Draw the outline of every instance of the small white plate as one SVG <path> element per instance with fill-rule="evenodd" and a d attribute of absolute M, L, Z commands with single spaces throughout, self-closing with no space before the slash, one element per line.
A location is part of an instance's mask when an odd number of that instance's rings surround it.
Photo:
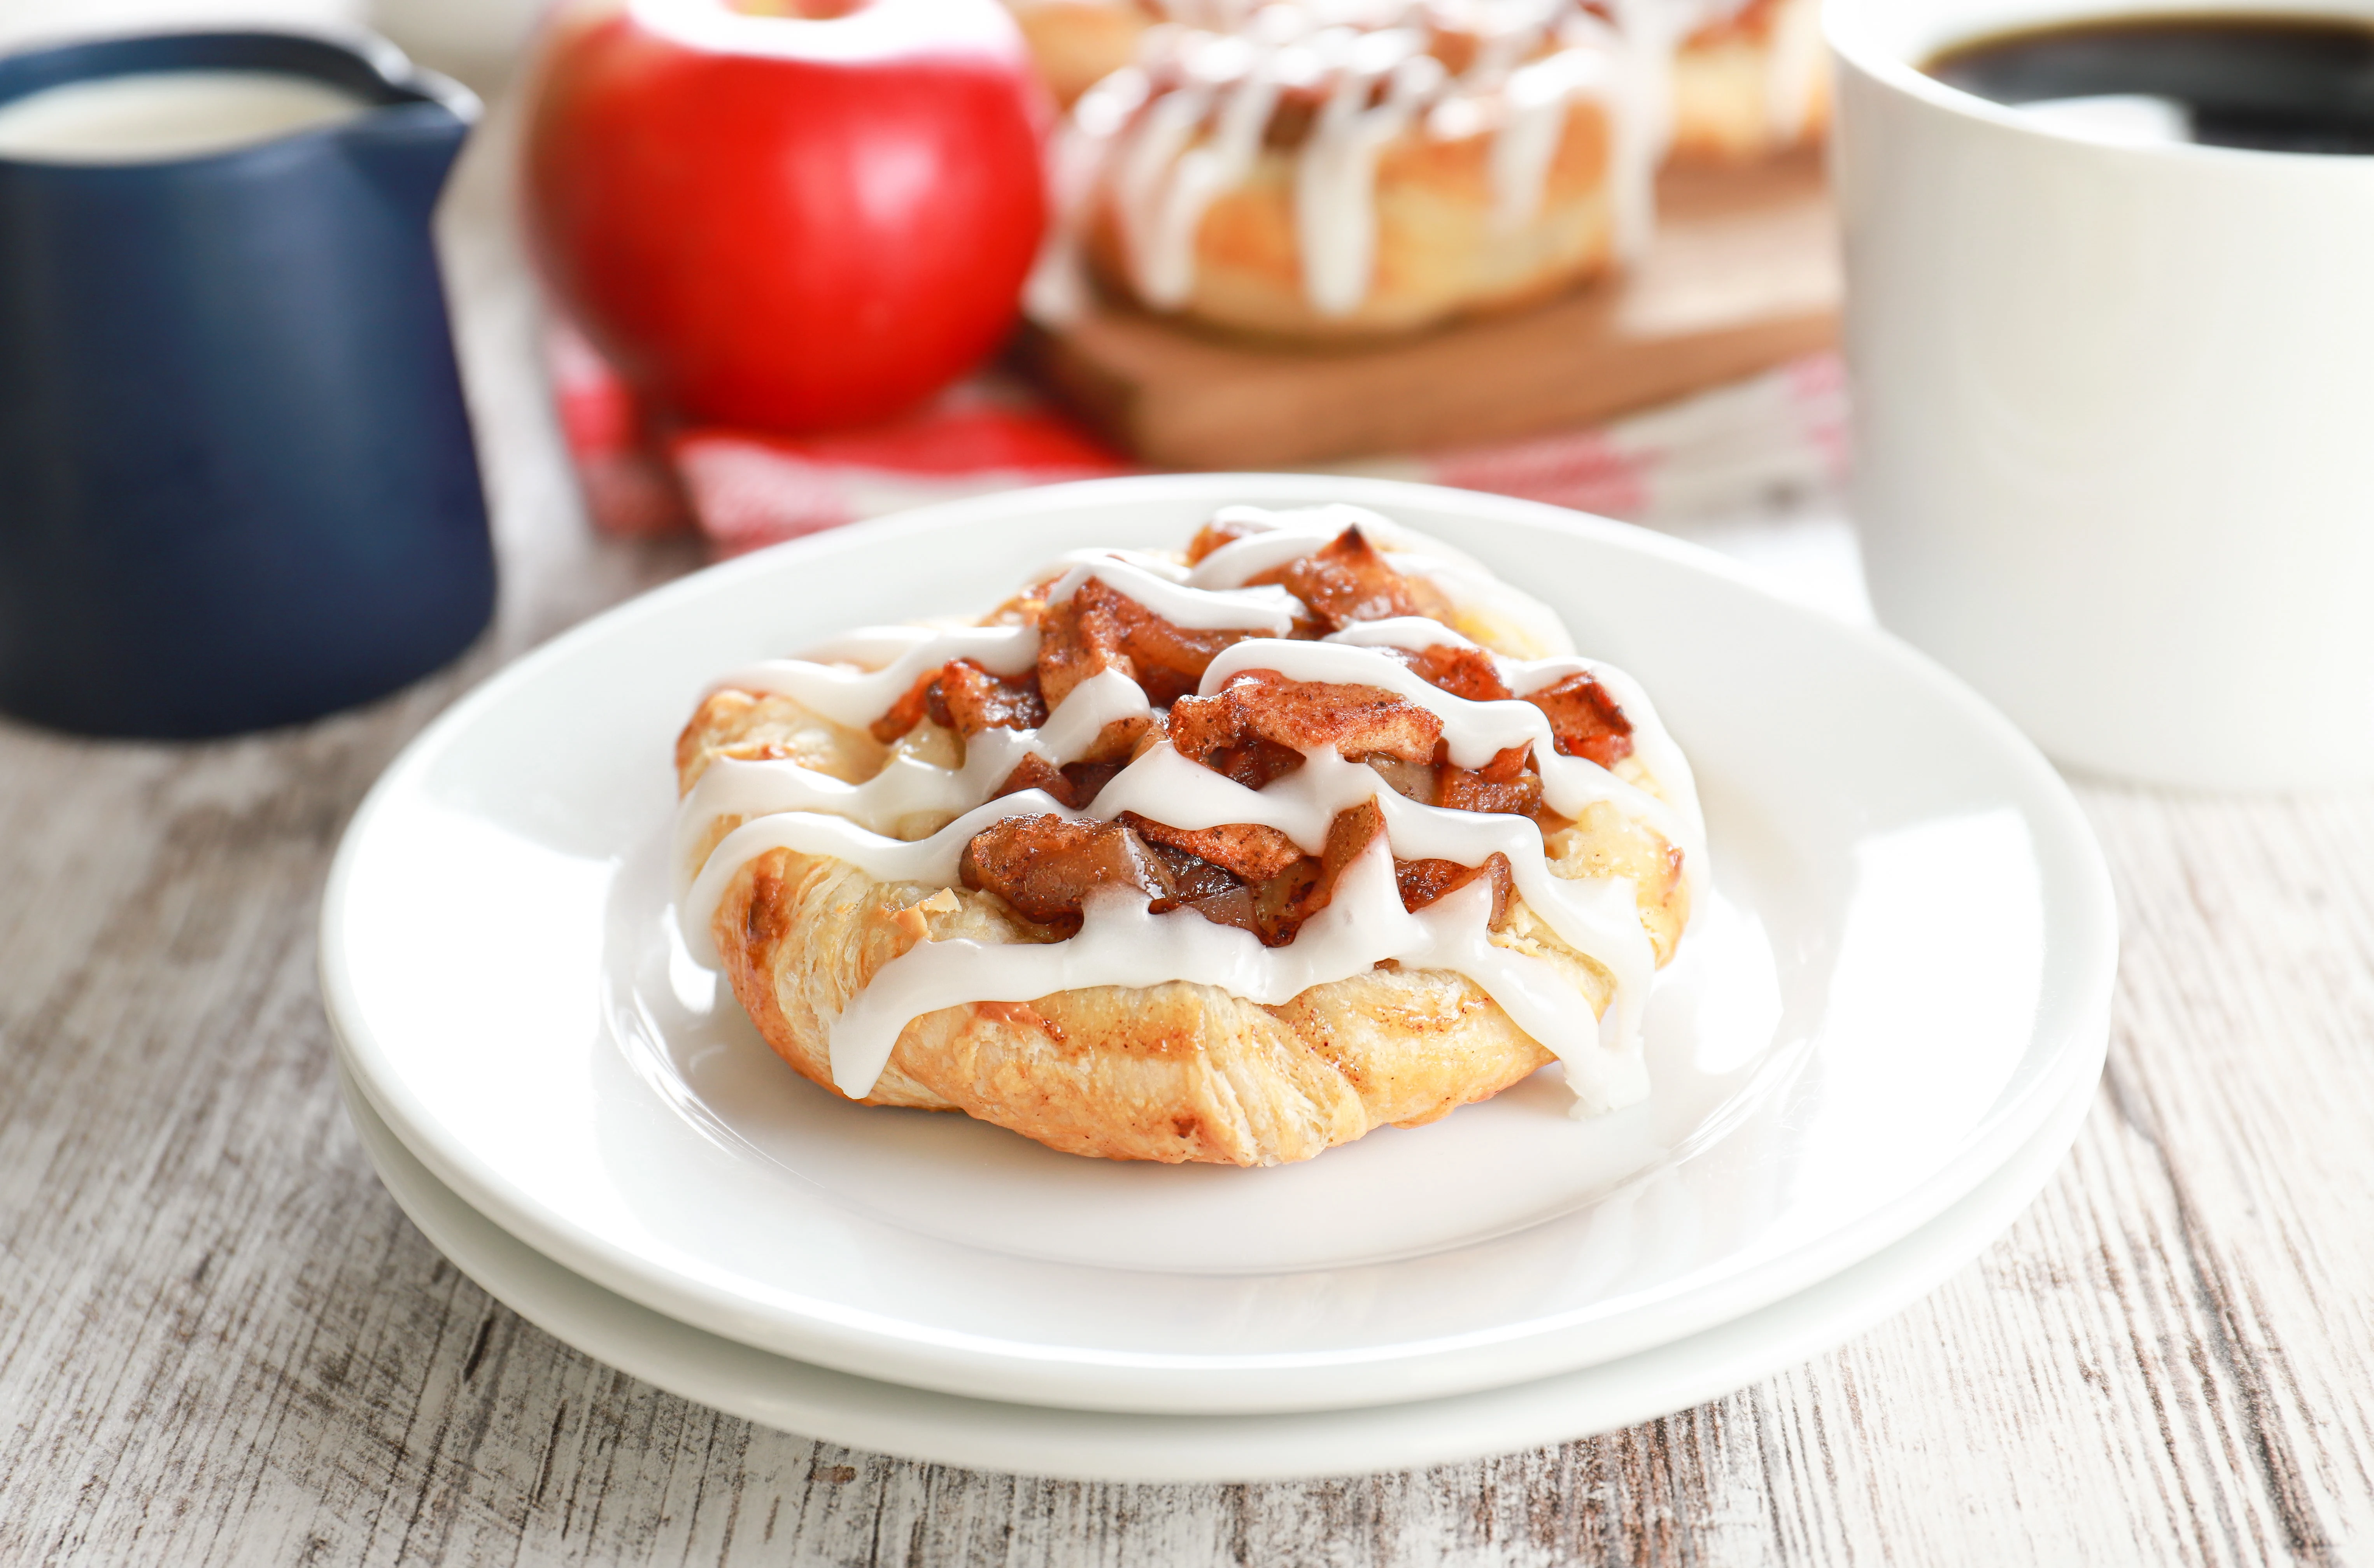
<path fill-rule="evenodd" d="M 2093 1100 L 2093 1084 L 2082 1085 L 2006 1165 L 1927 1225 L 1828 1281 L 1711 1330 L 1615 1362 L 1529 1383 L 1405 1405 L 1275 1415 L 1173 1416 L 1078 1411 L 964 1398 L 834 1373 L 699 1331 L 606 1291 L 521 1244 L 435 1181 L 347 1081 L 347 1102 L 369 1154 L 395 1199 L 434 1244 L 489 1293 L 557 1338 L 651 1384 L 760 1424 L 837 1444 L 966 1468 L 1122 1482 L 1251 1481 L 1395 1470 L 1459 1461 L 1598 1434 L 1712 1399 L 1830 1349 L 1925 1295 L 1980 1252 L 2029 1204 L 2064 1155 Z"/>
<path fill-rule="evenodd" d="M 328 1009 L 360 1091 L 437 1178 L 524 1243 L 605 1288 L 711 1333 L 843 1371 L 967 1396 L 1086 1409 L 1248 1413 L 1404 1402 L 1532 1379 L 1666 1344 L 1806 1289 L 1912 1232 L 1995 1172 L 2099 1066 L 2116 944 L 2099 852 L 2059 778 L 1999 715 L 1901 644 L 1772 598 L 1710 554 L 1646 532 L 1519 501 L 1390 482 L 1264 475 L 1115 480 L 978 499 L 805 540 L 710 571 L 601 617 L 510 667 L 439 720 L 391 769 L 356 816 L 325 895 L 322 964 Z M 781 1067 L 723 990 L 672 945 L 656 850 L 672 804 L 672 737 L 716 673 L 857 625 L 978 607 L 1067 547 L 1175 544 L 1222 502 L 1303 503 L 1334 498 L 1372 506 L 1459 544 L 1563 613 L 1583 648 L 1640 677 L 1698 770 L 1713 841 L 1716 892 L 1651 1005 L 1651 1102 L 1588 1124 L 1568 1120 L 1553 1073 L 1424 1129 L 1382 1132 L 1301 1166 L 1268 1171 L 1120 1164 L 1066 1157 L 964 1118 L 849 1107 Z"/>

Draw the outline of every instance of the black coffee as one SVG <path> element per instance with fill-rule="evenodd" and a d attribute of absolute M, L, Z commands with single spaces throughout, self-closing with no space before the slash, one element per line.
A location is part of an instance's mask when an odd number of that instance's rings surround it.
<path fill-rule="evenodd" d="M 2129 95 L 2163 100 L 2190 117 L 2191 140 L 2219 146 L 2288 152 L 2374 156 L 2374 22 L 2260 14 L 2200 15 L 2136 18 L 2063 25 L 1984 38 L 1946 51 L 1925 65 L 1926 73 L 1954 87 L 2006 105 Z"/>

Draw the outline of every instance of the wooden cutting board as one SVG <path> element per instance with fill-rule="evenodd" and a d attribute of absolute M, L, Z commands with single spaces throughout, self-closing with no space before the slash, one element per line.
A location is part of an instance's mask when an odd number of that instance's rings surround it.
<path fill-rule="evenodd" d="M 1291 349 L 1198 334 L 1125 305 L 1104 303 L 1065 329 L 1027 331 L 1019 353 L 1030 373 L 1123 450 L 1155 466 L 1194 468 L 1257 468 L 1451 447 L 1581 426 L 1739 378 L 1834 343 L 1841 289 L 1834 213 L 1818 157 L 1806 154 L 1745 170 L 1670 171 L 1662 182 L 1658 239 L 1632 275 L 1535 306 L 1371 347 Z"/>

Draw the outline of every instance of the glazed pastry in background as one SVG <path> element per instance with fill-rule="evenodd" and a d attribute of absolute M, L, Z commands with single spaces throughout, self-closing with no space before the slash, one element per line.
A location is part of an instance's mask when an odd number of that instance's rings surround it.
<path fill-rule="evenodd" d="M 1689 770 L 1637 687 L 1618 671 L 1573 656 L 1556 617 L 1446 548 L 1351 507 L 1282 513 L 1225 508 L 1181 555 L 1078 550 L 975 627 L 877 629 L 729 677 L 707 698 L 678 741 L 681 927 L 694 956 L 718 966 L 770 1044 L 802 1074 L 863 1103 L 960 1110 L 1064 1151 L 1111 1158 L 1263 1165 L 1306 1159 L 1382 1126 L 1427 1123 L 1561 1060 L 1581 1113 L 1628 1104 L 1649 1091 L 1638 1026 L 1653 971 L 1670 958 L 1704 885 L 1703 833 Z"/>
<path fill-rule="evenodd" d="M 1276 337 L 1329 338 L 1407 331 L 1462 313 L 1538 300 L 1608 269 L 1647 237 L 1655 147 L 1628 41 L 1598 16 L 1563 0 L 1504 7 L 1480 3 L 1380 11 L 1393 25 L 1335 19 L 1313 6 L 1269 6 L 1234 32 L 1167 23 L 1145 33 L 1138 64 L 1104 78 L 1075 104 L 1058 151 L 1059 230 L 1052 276 L 1075 253 L 1105 285 L 1148 307 L 1207 325 Z M 1032 307 L 1044 320 L 1064 313 L 1043 267 Z"/>
<path fill-rule="evenodd" d="M 1670 158 L 1675 161 L 1741 163 L 1815 145 L 1827 132 L 1829 115 L 1828 72 L 1819 25 L 1820 0 L 1745 0 L 1729 13 L 1703 22 L 1687 38 L 1674 58 L 1670 94 Z"/>

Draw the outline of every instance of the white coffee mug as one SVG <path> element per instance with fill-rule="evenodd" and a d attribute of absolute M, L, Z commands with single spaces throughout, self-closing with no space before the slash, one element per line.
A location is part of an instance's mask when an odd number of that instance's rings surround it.
<path fill-rule="evenodd" d="M 1825 20 L 1839 75 L 1835 167 L 1844 212 L 1858 471 L 1852 501 L 1880 620 L 1972 681 L 2062 763 L 2139 781 L 2215 788 L 2288 788 L 2374 781 L 2374 159 L 2095 141 L 1937 82 L 1919 68 L 1944 48 L 2021 28 L 2129 15 L 2261 11 L 2374 18 L 2370 0 L 1828 0 Z"/>

